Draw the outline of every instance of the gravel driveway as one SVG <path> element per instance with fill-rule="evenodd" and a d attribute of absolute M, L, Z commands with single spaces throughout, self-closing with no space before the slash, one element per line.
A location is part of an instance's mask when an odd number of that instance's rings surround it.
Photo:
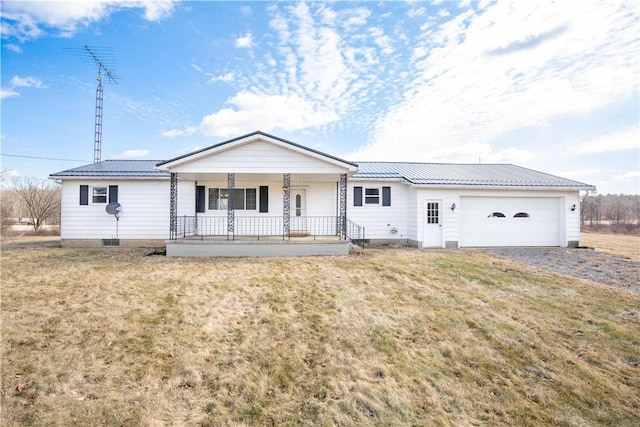
<path fill-rule="evenodd" d="M 623 258 L 589 249 L 547 248 L 497 248 L 495 249 L 487 249 L 488 252 L 498 256 L 512 259 L 523 263 L 555 272 L 606 285 L 625 289 L 640 296 L 640 263 L 628 260 Z"/>

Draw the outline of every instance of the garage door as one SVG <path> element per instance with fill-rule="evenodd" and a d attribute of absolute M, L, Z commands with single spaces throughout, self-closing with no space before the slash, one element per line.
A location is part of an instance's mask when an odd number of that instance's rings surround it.
<path fill-rule="evenodd" d="M 460 197 L 460 247 L 514 246 L 561 246 L 561 216 L 561 198 L 526 198 L 504 197 Z"/>

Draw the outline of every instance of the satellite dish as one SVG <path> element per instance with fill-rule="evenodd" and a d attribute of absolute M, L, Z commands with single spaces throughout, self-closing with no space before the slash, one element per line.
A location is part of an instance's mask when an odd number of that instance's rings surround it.
<path fill-rule="evenodd" d="M 105 209 L 108 214 L 114 215 L 117 221 L 119 221 L 119 213 L 122 209 L 121 205 L 117 202 L 112 202 L 107 205 Z"/>
<path fill-rule="evenodd" d="M 116 215 L 120 212 L 122 208 L 120 204 L 116 202 L 111 202 L 113 203 L 109 203 L 106 207 L 106 211 L 107 213 L 112 215 Z"/>

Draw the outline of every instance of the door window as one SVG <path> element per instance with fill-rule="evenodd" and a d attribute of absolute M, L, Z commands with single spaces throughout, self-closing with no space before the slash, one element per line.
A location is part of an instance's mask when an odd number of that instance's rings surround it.
<path fill-rule="evenodd" d="M 439 202 L 428 202 L 427 205 L 427 223 L 430 224 L 439 224 Z"/>

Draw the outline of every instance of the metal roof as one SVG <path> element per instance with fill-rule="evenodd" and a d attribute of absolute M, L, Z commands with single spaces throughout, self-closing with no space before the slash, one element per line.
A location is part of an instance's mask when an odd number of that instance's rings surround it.
<path fill-rule="evenodd" d="M 51 174 L 50 177 L 54 179 L 76 177 L 97 177 L 101 178 L 118 177 L 137 177 L 166 178 L 170 177 L 169 173 L 159 171 L 155 169 L 155 165 L 161 160 L 104 160 L 104 161 L 93 163 L 83 166 Z"/>
<path fill-rule="evenodd" d="M 358 162 L 358 171 L 351 179 L 401 179 L 413 184 L 422 185 L 445 186 L 466 186 L 513 187 L 571 189 L 593 190 L 594 186 L 510 164 L 459 164 L 437 163 L 387 162 Z"/>
<path fill-rule="evenodd" d="M 389 162 L 358 162 L 358 172 L 350 179 L 375 179 L 400 180 L 417 185 L 432 186 L 538 188 L 588 190 L 595 190 L 594 186 L 510 164 L 468 164 Z M 56 179 L 73 178 L 99 178 L 122 177 L 169 178 L 169 173 L 156 170 L 155 166 L 164 162 L 159 160 L 107 160 L 51 174 L 50 178 Z"/>

